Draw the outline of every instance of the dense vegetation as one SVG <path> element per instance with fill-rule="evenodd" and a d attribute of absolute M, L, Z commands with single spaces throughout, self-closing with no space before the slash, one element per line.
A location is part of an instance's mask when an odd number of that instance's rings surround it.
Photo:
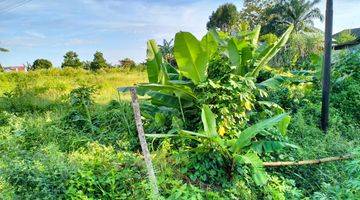
<path fill-rule="evenodd" d="M 334 52 L 331 88 L 330 126 L 326 135 L 319 127 L 321 104 L 322 33 L 313 30 L 312 19 L 322 17 L 315 5 L 318 1 L 293 0 L 279 1 L 259 1 L 247 0 L 245 9 L 238 12 L 233 4 L 225 4 L 213 13 L 207 26 L 210 30 L 200 40 L 188 32 L 178 32 L 173 40 L 165 40 L 159 46 L 154 39 L 147 42 L 147 59 L 144 67 L 127 58 L 120 60 L 119 67 L 110 66 L 101 52 L 96 52 L 92 61 L 81 62 L 76 52 L 70 51 L 65 54 L 61 68 L 53 68 L 50 61 L 43 59 L 36 60 L 27 73 L 10 73 L 0 72 L 0 199 L 276 199 L 360 199 L 360 111 L 360 49 L 350 49 Z M 140 98 L 142 119 L 158 182 L 160 197 L 155 196 L 150 185 L 138 138 L 128 93 L 129 87 L 135 85 Z M 351 154 L 351 159 L 312 165 L 269 167 L 265 163 L 281 161 L 296 161 Z M 342 35 L 338 41 L 348 41 L 351 35 Z M 239 19 L 254 23 L 239 23 Z"/>
<path fill-rule="evenodd" d="M 359 159 L 318 165 L 272 168 L 262 168 L 262 161 L 301 160 L 351 153 L 358 155 L 360 116 L 356 110 L 359 106 L 359 50 L 339 52 L 334 59 L 332 90 L 331 126 L 327 135 L 318 128 L 320 109 L 320 84 L 315 61 L 308 70 L 271 69 L 263 61 L 269 61 L 285 42 L 291 29 L 272 44 L 261 44 L 256 42 L 260 28 L 239 39 L 226 34 L 218 35 L 214 32 L 207 34 L 200 42 L 189 33 L 182 32 L 176 35 L 174 52 L 178 67 L 174 68 L 162 58 L 161 52 L 153 41 L 148 42 L 148 78 L 151 83 L 138 85 L 139 93 L 147 93 L 142 104 L 144 122 L 162 197 L 169 199 L 297 199 L 305 198 L 322 199 L 359 199 Z M 95 72 L 78 69 L 67 69 L 36 70 L 26 74 L 0 73 L 1 92 L 0 145 L 1 154 L 0 171 L 0 190 L 2 199 L 61 199 L 65 198 L 84 199 L 141 199 L 152 196 L 151 194 L 133 120 L 133 113 L 126 94 L 117 94 L 114 87 L 146 82 L 146 72 L 122 69 L 102 70 Z M 203 55 L 206 60 L 193 62 L 204 74 L 194 74 L 184 63 L 187 59 L 184 44 L 191 46 L 189 51 L 196 51 L 193 55 Z M 187 74 L 179 80 L 178 73 L 189 70 Z M 248 55 L 245 62 L 243 55 Z"/>

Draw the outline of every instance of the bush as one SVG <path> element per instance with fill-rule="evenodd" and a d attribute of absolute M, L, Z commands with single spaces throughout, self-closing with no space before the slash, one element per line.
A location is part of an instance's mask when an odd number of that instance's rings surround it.
<path fill-rule="evenodd" d="M 4 96 L 0 97 L 0 110 L 14 113 L 37 112 L 44 112 L 53 109 L 59 105 L 58 102 L 53 102 L 42 95 L 48 91 L 48 87 L 43 87 L 27 88 L 22 85 L 25 82 L 19 82 L 13 91 L 4 93 Z"/>
<path fill-rule="evenodd" d="M 70 175 L 74 172 L 74 168 L 68 163 L 64 154 L 58 151 L 58 148 L 54 145 L 51 144 L 34 153 L 28 153 L 14 159 L 1 168 L 1 174 L 5 179 L 13 188 L 15 199 L 60 199 L 65 198 L 66 190 L 66 184 L 69 179 Z"/>
<path fill-rule="evenodd" d="M 136 63 L 131 59 L 130 58 L 127 58 L 123 59 L 119 61 L 120 63 L 120 67 L 124 68 L 125 69 L 132 69 L 136 67 Z"/>
<path fill-rule="evenodd" d="M 143 161 L 139 158 L 127 153 L 116 153 L 113 148 L 100 145 L 96 143 L 91 143 L 86 148 L 82 148 L 70 155 L 70 162 L 78 167 L 77 172 L 72 176 L 68 186 L 67 195 L 69 198 L 82 199 L 128 199 L 138 199 L 149 195 L 145 182 L 146 180 L 146 174 L 142 165 Z"/>

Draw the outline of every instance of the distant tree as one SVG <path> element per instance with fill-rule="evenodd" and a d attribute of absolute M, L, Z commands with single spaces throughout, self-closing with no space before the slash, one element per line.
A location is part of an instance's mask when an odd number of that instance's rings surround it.
<path fill-rule="evenodd" d="M 250 30 L 251 29 L 258 25 L 262 25 L 262 26 L 266 24 L 268 20 L 268 18 L 264 17 L 266 10 L 275 5 L 278 0 L 244 0 L 243 7 L 244 7 L 239 13 L 239 19 L 242 23 L 246 23 L 250 26 Z"/>
<path fill-rule="evenodd" d="M 0 72 L 3 72 L 4 70 L 3 66 L 2 65 L 1 63 L 0 66 Z"/>
<path fill-rule="evenodd" d="M 0 52 L 9 52 L 9 50 L 5 48 L 0 47 Z"/>
<path fill-rule="evenodd" d="M 130 58 L 126 58 L 124 59 L 123 59 L 119 61 L 120 65 L 120 67 L 127 69 L 132 69 L 136 67 L 136 63 L 131 59 Z"/>
<path fill-rule="evenodd" d="M 221 5 L 216 11 L 212 13 L 207 24 L 207 29 L 214 28 L 218 28 L 222 31 L 228 32 L 232 30 L 237 23 L 238 21 L 238 14 L 237 9 L 235 5 L 230 3 L 226 3 L 226 4 Z"/>
<path fill-rule="evenodd" d="M 51 61 L 44 59 L 36 59 L 33 63 L 29 70 L 45 69 L 49 69 L 53 67 L 52 63 L 51 62 Z"/>
<path fill-rule="evenodd" d="M 90 70 L 95 71 L 103 68 L 107 68 L 108 67 L 108 63 L 107 65 L 106 61 L 103 56 L 103 53 L 102 53 L 98 51 L 94 54 L 94 58 L 90 65 Z"/>
<path fill-rule="evenodd" d="M 290 25 L 288 24 L 294 24 L 295 30 L 297 32 L 305 31 L 310 32 L 317 30 L 314 26 L 314 20 L 319 19 L 317 20 L 323 21 L 324 17 L 321 12 L 319 8 L 315 7 L 321 0 L 278 0 L 279 2 L 267 9 L 263 15 L 263 17 L 268 19 L 267 27 L 264 28 L 269 32 L 280 34 Z"/>
<path fill-rule="evenodd" d="M 77 53 L 73 51 L 69 51 L 64 55 L 64 59 L 63 62 L 61 66 L 63 68 L 69 67 L 76 68 L 82 68 L 83 66 L 83 65 L 79 58 L 78 57 Z"/>
<path fill-rule="evenodd" d="M 173 43 L 174 39 L 172 39 L 168 41 L 165 39 L 164 38 L 162 45 L 158 45 L 161 52 L 165 60 L 170 64 L 175 67 L 176 66 L 177 66 L 175 58 L 173 53 L 174 47 Z"/>

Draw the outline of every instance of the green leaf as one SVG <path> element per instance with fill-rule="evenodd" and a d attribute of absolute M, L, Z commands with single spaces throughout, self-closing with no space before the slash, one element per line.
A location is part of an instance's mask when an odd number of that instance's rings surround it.
<path fill-rule="evenodd" d="M 189 32 L 180 32 L 175 35 L 174 53 L 179 69 L 180 73 L 194 82 L 194 84 L 198 84 L 206 80 L 207 75 L 206 70 L 208 62 L 207 52 L 201 47 L 201 43 Z"/>
<path fill-rule="evenodd" d="M 144 89 L 157 91 L 164 92 L 165 92 L 168 94 L 170 94 L 175 93 L 181 97 L 191 100 L 192 99 L 196 99 L 196 97 L 190 87 L 183 85 L 171 85 L 173 84 L 166 85 L 151 83 L 149 84 L 141 84 L 137 87 Z"/>
<path fill-rule="evenodd" d="M 236 40 L 237 39 L 233 38 L 229 40 L 227 48 L 229 57 L 231 64 L 231 65 L 239 67 L 240 66 L 241 58 L 240 53 L 239 55 L 238 49 L 236 44 Z"/>
<path fill-rule="evenodd" d="M 208 59 L 217 51 L 218 44 L 213 35 L 211 32 L 209 32 L 202 38 L 201 42 L 201 46 L 206 53 L 207 53 Z"/>
<path fill-rule="evenodd" d="M 151 103 L 154 105 L 160 106 L 164 106 L 174 108 L 178 108 L 179 106 L 178 99 L 177 97 L 173 95 L 160 92 L 156 91 L 147 91 L 149 92 L 145 93 L 151 97 Z"/>
<path fill-rule="evenodd" d="M 287 129 L 288 126 L 291 120 L 291 117 L 289 116 L 287 116 L 281 120 L 278 124 L 278 128 L 282 135 L 286 135 Z"/>
<path fill-rule="evenodd" d="M 244 155 L 236 156 L 235 158 L 238 162 L 248 164 L 252 166 L 252 175 L 253 179 L 256 184 L 256 185 L 261 186 L 265 184 L 266 184 L 268 177 L 267 179 L 267 175 L 263 166 L 263 162 L 262 161 L 256 153 L 252 152 L 248 152 Z"/>
<path fill-rule="evenodd" d="M 263 55 L 264 55 L 259 61 L 256 66 L 252 73 L 252 76 L 256 77 L 264 66 L 268 64 L 268 63 L 278 52 L 284 46 L 288 40 L 290 35 L 294 28 L 294 27 L 292 24 L 287 30 L 279 39 L 279 40 L 272 45 L 271 48 L 268 48 L 264 51 L 267 51 L 260 54 Z"/>
<path fill-rule="evenodd" d="M 159 79 L 158 81 L 159 74 L 163 63 L 163 57 L 157 45 L 155 40 L 149 40 L 147 43 L 147 64 L 146 62 L 147 68 L 148 78 L 150 83 L 158 83 Z"/>
<path fill-rule="evenodd" d="M 132 87 L 134 87 L 136 86 L 123 86 L 125 87 L 121 87 L 117 88 L 118 92 L 125 93 L 125 92 L 129 92 Z M 147 91 L 147 90 L 144 89 L 139 87 L 137 87 L 136 88 L 137 95 L 144 96 Z"/>
<path fill-rule="evenodd" d="M 181 134 L 179 135 L 190 135 L 198 137 L 209 138 L 206 134 L 193 132 L 192 131 L 182 130 L 178 132 Z"/>
<path fill-rule="evenodd" d="M 176 96 L 164 93 L 155 91 L 147 91 L 149 92 L 145 93 L 151 97 L 151 103 L 154 105 L 160 106 L 164 106 L 178 109 L 179 107 L 179 101 L 177 96 L 176 98 Z M 182 106 L 183 108 L 187 108 L 192 106 L 195 104 L 191 101 L 189 101 L 185 99 L 182 99 Z"/>
<path fill-rule="evenodd" d="M 259 38 L 261 29 L 261 27 L 259 24 L 253 31 L 252 40 L 251 38 L 252 44 L 255 48 L 256 47 L 258 43 Z"/>
<path fill-rule="evenodd" d="M 275 77 L 270 78 L 258 84 L 260 86 L 272 89 L 276 89 L 280 87 L 281 85 L 285 80 L 283 77 L 279 76 L 275 76 Z"/>
<path fill-rule="evenodd" d="M 298 146 L 284 142 L 276 141 L 257 141 L 259 142 L 254 142 L 251 146 L 251 148 L 255 151 L 260 154 L 263 153 L 269 153 L 276 152 L 280 151 L 286 147 L 295 148 L 299 148 Z"/>
<path fill-rule="evenodd" d="M 249 127 L 239 134 L 238 133 L 238 138 L 232 149 L 233 149 L 234 152 L 238 152 L 240 150 L 244 147 L 249 145 L 251 143 L 251 139 L 256 136 L 259 132 L 265 130 L 263 129 L 269 128 L 277 124 L 286 117 L 289 115 L 286 113 L 284 113 L 276 116 L 259 122 Z"/>
<path fill-rule="evenodd" d="M 221 38 L 218 32 L 214 29 L 210 29 L 209 32 L 213 37 L 215 41 L 216 41 L 218 45 L 226 46 L 226 41 Z"/>
<path fill-rule="evenodd" d="M 216 121 L 215 116 L 211 110 L 207 105 L 204 105 L 202 109 L 201 117 L 203 124 L 205 133 L 210 137 L 216 137 L 218 136 L 216 126 Z"/>

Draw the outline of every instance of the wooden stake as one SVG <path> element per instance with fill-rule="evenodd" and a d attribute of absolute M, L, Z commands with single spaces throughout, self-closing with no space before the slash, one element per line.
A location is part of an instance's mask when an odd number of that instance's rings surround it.
<path fill-rule="evenodd" d="M 146 165 L 148 174 L 149 180 L 151 184 L 153 192 L 155 197 L 159 197 L 159 192 L 157 184 L 157 180 L 154 171 L 152 163 L 150 154 L 148 149 L 142 122 L 141 119 L 140 107 L 138 101 L 138 99 L 135 86 L 134 88 L 133 86 L 130 90 L 132 101 L 132 106 L 133 108 L 135 121 L 139 139 Z"/>
<path fill-rule="evenodd" d="M 335 161 L 345 160 L 353 158 L 353 156 L 349 154 L 348 155 L 333 157 L 329 157 L 320 159 L 310 160 L 306 160 L 294 162 L 289 161 L 283 162 L 265 162 L 262 164 L 266 167 L 273 167 L 292 166 L 296 166 L 305 165 L 318 164 Z"/>
<path fill-rule="evenodd" d="M 322 106 L 321 123 L 321 127 L 324 132 L 327 132 L 328 127 L 329 113 L 329 106 L 330 86 L 330 82 L 331 62 L 332 40 L 333 17 L 333 0 L 327 0 L 326 3 L 326 9 L 325 30 L 325 49 L 324 56 L 323 75 L 323 79 L 322 84 L 323 82 L 322 95 Z"/>

